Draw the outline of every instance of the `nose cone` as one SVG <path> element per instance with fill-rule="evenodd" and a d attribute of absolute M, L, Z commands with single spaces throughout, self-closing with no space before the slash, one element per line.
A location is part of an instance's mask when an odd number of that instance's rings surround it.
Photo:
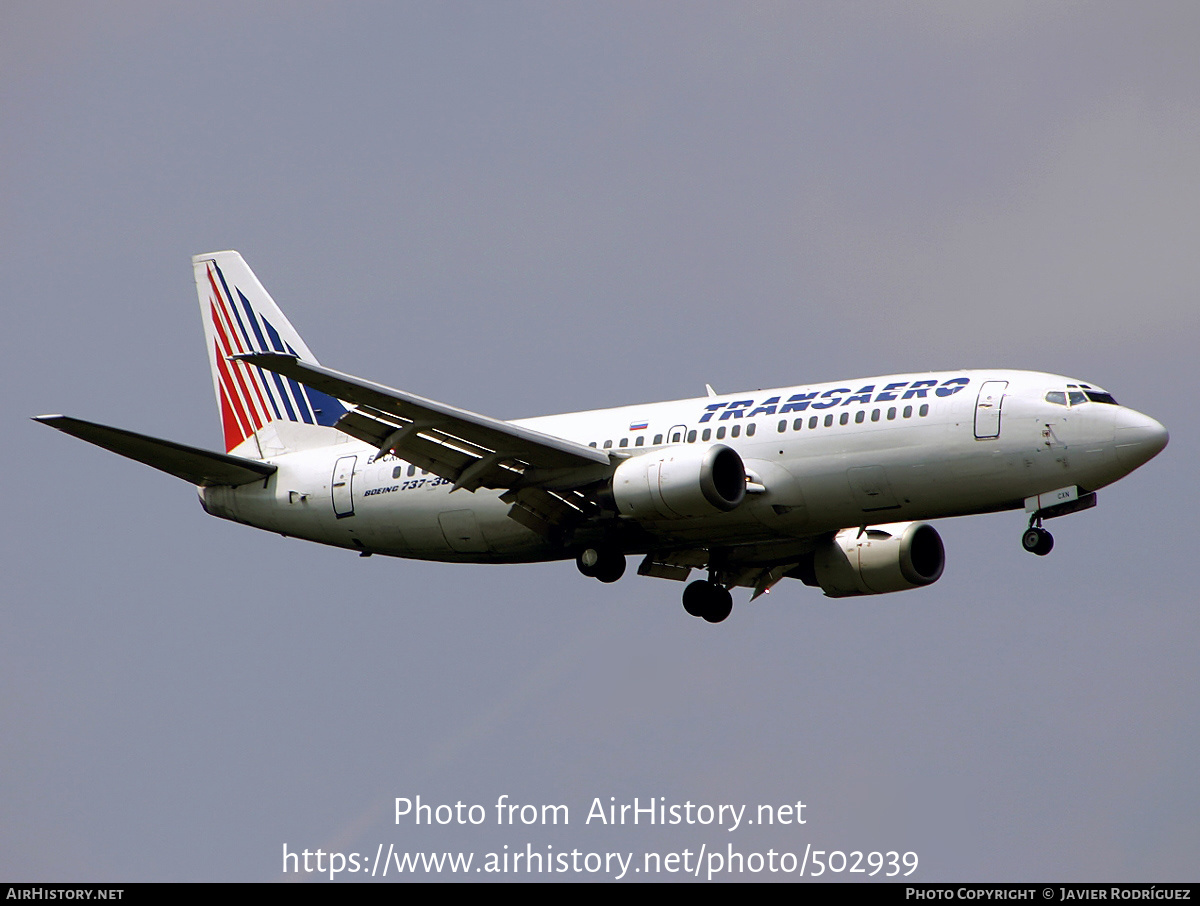
<path fill-rule="evenodd" d="M 1118 460 L 1129 471 L 1136 469 L 1158 454 L 1167 444 L 1169 436 L 1164 426 L 1154 419 L 1133 410 L 1122 408 L 1116 418 L 1114 434 L 1115 449 Z"/>

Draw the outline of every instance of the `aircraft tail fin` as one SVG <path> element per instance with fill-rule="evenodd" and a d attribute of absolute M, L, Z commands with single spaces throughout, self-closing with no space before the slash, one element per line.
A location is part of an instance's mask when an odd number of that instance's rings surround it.
<path fill-rule="evenodd" d="M 258 458 L 331 442 L 335 436 L 326 431 L 348 410 L 339 400 L 277 374 L 231 358 L 255 352 L 289 353 L 306 362 L 317 364 L 316 358 L 237 251 L 224 251 L 193 256 L 194 271 L 214 387 L 227 451 Z"/>

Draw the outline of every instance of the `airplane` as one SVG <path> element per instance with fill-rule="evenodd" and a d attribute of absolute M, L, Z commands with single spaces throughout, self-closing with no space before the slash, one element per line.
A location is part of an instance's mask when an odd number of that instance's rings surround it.
<path fill-rule="evenodd" d="M 731 615 L 733 588 L 752 588 L 752 601 L 789 577 L 835 598 L 895 592 L 930 585 L 944 573 L 945 549 L 931 519 L 1022 509 L 1029 518 L 1020 542 L 1027 551 L 1044 557 L 1054 542 L 1043 521 L 1096 506 L 1098 491 L 1146 463 L 1167 445 L 1168 432 L 1158 421 L 1124 406 L 1097 385 L 1055 374 L 1008 370 L 964 370 L 902 374 L 725 394 L 690 399 L 503 421 L 322 367 L 238 252 L 222 251 L 192 258 L 225 447 L 224 454 L 61 415 L 38 416 L 41 423 L 193 483 L 208 515 L 369 555 L 471 563 L 521 563 L 574 559 L 581 574 L 609 584 L 623 577 L 627 556 L 641 557 L 637 574 L 681 581 L 701 572 L 682 592 L 685 611 L 715 624 Z"/>

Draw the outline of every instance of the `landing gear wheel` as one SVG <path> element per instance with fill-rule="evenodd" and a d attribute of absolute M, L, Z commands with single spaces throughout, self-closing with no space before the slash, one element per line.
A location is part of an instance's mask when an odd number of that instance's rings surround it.
<path fill-rule="evenodd" d="M 602 582 L 609 583 L 615 582 L 623 576 L 626 566 L 626 561 L 624 555 L 617 551 L 608 549 L 588 548 L 579 553 L 576 559 L 578 569 L 585 576 L 596 578 Z"/>
<path fill-rule="evenodd" d="M 577 567 L 580 573 L 587 577 L 592 578 L 596 577 L 596 567 L 599 562 L 600 556 L 599 551 L 592 548 L 588 548 L 578 554 L 576 559 Z"/>
<path fill-rule="evenodd" d="M 1039 527 L 1031 527 L 1022 535 L 1022 545 L 1025 550 L 1040 556 L 1044 556 L 1050 553 L 1053 548 L 1053 537 L 1048 531 Z"/>
<path fill-rule="evenodd" d="M 731 614 L 733 606 L 732 595 L 728 590 L 718 585 L 714 585 L 712 590 L 709 609 L 703 614 L 703 618 L 710 623 L 718 623 L 723 621 Z"/>
<path fill-rule="evenodd" d="M 614 583 L 622 577 L 626 568 L 626 561 L 624 555 L 614 552 L 609 552 L 601 560 L 595 576 L 598 580 L 604 583 Z"/>
<path fill-rule="evenodd" d="M 732 596 L 729 591 L 717 583 L 706 580 L 697 580 L 688 585 L 683 594 L 683 605 L 687 613 L 693 616 L 700 617 L 711 623 L 720 623 L 730 615 L 733 605 Z"/>
<path fill-rule="evenodd" d="M 689 584 L 683 593 L 682 600 L 685 611 L 693 617 L 701 617 L 705 613 L 708 596 L 709 583 L 705 580 L 698 580 Z"/>

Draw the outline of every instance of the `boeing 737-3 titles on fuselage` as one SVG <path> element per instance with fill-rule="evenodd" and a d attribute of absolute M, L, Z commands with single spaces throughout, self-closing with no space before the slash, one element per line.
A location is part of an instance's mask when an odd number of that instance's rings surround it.
<path fill-rule="evenodd" d="M 1019 509 L 1029 516 L 1021 544 L 1032 553 L 1046 555 L 1053 542 L 1042 521 L 1096 505 L 1096 491 L 1133 471 L 1165 448 L 1169 434 L 1158 421 L 1125 407 L 1098 386 L 1059 375 L 1024 371 L 972 370 L 884 376 L 705 397 L 506 422 L 323 368 L 238 253 L 226 250 L 192 259 L 226 452 L 214 452 L 59 415 L 39 416 L 38 421 L 191 482 L 208 514 L 291 536 L 370 554 L 455 562 L 510 563 L 574 559 L 581 573 L 610 583 L 622 577 L 628 555 L 639 557 L 638 574 L 685 581 L 695 569 L 707 575 L 687 585 L 682 600 L 688 613 L 718 623 L 731 614 L 733 587 L 748 587 L 756 598 L 784 578 L 798 579 L 835 597 L 893 592 L 932 584 L 943 574 L 944 548 L 929 519 Z"/>

